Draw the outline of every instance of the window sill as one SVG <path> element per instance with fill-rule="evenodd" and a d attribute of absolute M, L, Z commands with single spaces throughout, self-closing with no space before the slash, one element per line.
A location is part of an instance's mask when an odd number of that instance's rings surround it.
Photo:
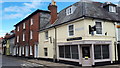
<path fill-rule="evenodd" d="M 95 62 L 100 62 L 107 61 L 111 61 L 110 58 L 108 59 L 95 59 Z"/>
<path fill-rule="evenodd" d="M 48 42 L 48 40 L 43 40 L 46 42 Z"/>

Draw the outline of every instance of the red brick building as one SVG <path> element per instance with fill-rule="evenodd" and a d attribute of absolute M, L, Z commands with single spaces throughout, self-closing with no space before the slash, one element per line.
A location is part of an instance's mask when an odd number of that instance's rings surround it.
<path fill-rule="evenodd" d="M 38 32 L 40 29 L 40 28 L 44 27 L 45 24 L 49 22 L 50 18 L 50 13 L 49 11 L 41 10 L 37 10 L 31 14 L 27 17 L 15 25 L 14 24 L 15 28 L 15 39 L 16 51 L 16 55 L 19 56 L 31 57 L 35 57 L 35 59 L 38 55 L 38 38 L 39 38 L 38 34 L 39 36 Z"/>

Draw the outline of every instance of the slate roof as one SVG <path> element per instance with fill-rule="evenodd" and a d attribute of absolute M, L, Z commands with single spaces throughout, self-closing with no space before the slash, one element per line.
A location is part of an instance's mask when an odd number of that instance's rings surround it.
<path fill-rule="evenodd" d="M 69 23 L 67 22 L 71 21 L 84 17 L 91 18 L 100 19 L 112 21 L 120 22 L 120 7 L 117 7 L 117 12 L 116 13 L 110 12 L 109 12 L 104 8 L 103 7 L 103 3 L 97 2 L 78 2 L 72 5 L 74 6 L 76 6 L 76 8 L 73 14 L 69 15 L 66 15 L 66 9 L 72 6 L 71 4 L 71 6 L 69 6 L 58 13 L 58 18 L 54 24 L 50 25 L 51 24 L 45 25 L 45 27 L 41 29 L 39 30 L 42 30 L 53 27 L 59 25 L 66 23 Z"/>
<path fill-rule="evenodd" d="M 34 15 L 38 13 L 39 12 L 43 12 L 50 13 L 50 11 L 44 10 L 40 10 L 38 9 L 32 13 L 21 21 L 14 25 L 15 27 L 21 23 L 22 23 L 26 20 L 30 18 Z"/>

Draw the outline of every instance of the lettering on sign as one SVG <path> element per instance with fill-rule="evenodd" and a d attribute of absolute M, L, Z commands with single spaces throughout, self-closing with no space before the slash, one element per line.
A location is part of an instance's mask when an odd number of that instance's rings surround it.
<path fill-rule="evenodd" d="M 77 31 L 84 30 L 84 27 L 80 27 L 82 28 L 76 28 L 75 30 Z"/>

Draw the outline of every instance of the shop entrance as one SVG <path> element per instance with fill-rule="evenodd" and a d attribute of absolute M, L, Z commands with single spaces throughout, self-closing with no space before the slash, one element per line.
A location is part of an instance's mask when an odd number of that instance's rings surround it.
<path fill-rule="evenodd" d="M 91 66 L 91 60 L 90 53 L 91 55 L 90 50 L 90 46 L 82 46 L 82 66 Z"/>

